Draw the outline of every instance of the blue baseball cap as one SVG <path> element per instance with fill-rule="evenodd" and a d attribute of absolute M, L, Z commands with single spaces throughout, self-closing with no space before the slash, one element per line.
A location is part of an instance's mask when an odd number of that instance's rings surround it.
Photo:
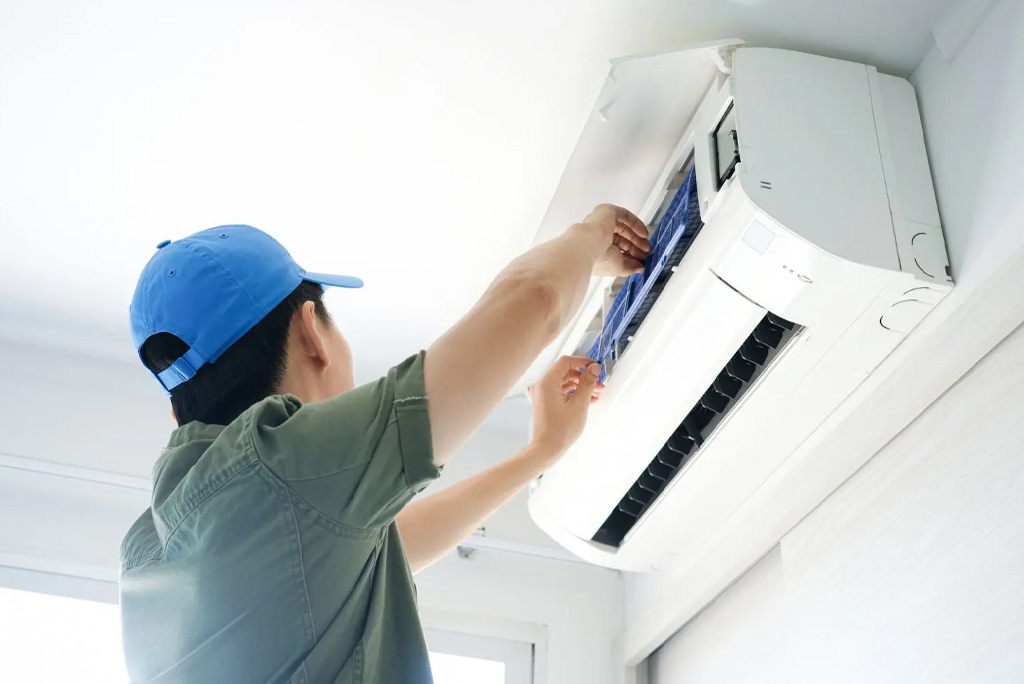
<path fill-rule="evenodd" d="M 356 277 L 308 272 L 299 266 L 282 245 L 266 233 L 247 225 L 226 225 L 202 231 L 180 240 L 161 242 L 139 278 L 130 308 L 131 332 L 136 349 L 140 354 L 144 342 L 156 333 L 171 333 L 187 344 L 190 349 L 155 377 L 167 392 L 192 378 L 203 365 L 214 362 L 232 345 L 257 324 L 305 280 L 328 286 L 359 288 L 364 283 Z"/>

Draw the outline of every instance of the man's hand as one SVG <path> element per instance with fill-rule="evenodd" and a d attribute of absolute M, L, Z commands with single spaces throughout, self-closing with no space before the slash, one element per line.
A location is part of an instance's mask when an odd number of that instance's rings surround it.
<path fill-rule="evenodd" d="M 649 233 L 648 229 L 640 219 L 626 209 L 611 204 L 601 204 L 590 215 L 574 228 L 598 232 L 607 243 L 607 248 L 594 267 L 593 274 L 599 276 L 624 276 L 643 271 L 643 262 L 650 250 Z"/>
<path fill-rule="evenodd" d="M 598 380 L 601 370 L 600 364 L 590 359 L 582 357 L 565 356 L 560 359 L 529 392 L 534 407 L 533 444 L 556 460 L 581 436 L 586 423 L 589 405 L 598 399 L 603 386 Z"/>
<path fill-rule="evenodd" d="M 483 523 L 490 515 L 531 481 L 552 466 L 578 438 L 584 429 L 589 404 L 597 399 L 603 386 L 598 381 L 600 366 L 589 358 L 562 357 L 530 392 L 534 407 L 534 433 L 532 443 L 509 460 L 454 485 L 436 494 L 414 501 L 399 513 L 396 519 L 410 565 L 415 574 L 448 553 Z"/>

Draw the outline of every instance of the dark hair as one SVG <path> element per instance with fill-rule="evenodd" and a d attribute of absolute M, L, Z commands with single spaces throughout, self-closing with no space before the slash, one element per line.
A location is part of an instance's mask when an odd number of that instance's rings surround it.
<path fill-rule="evenodd" d="M 288 332 L 293 316 L 307 300 L 314 302 L 316 313 L 323 322 L 331 322 L 323 301 L 323 288 L 319 284 L 304 281 L 258 323 L 231 346 L 215 362 L 203 365 L 192 379 L 171 389 L 171 401 L 179 426 L 196 420 L 208 424 L 227 425 L 254 404 L 276 393 L 285 369 Z M 163 332 L 149 337 L 141 348 L 142 361 L 151 372 L 158 373 L 167 368 L 190 347 L 174 334 Z"/>

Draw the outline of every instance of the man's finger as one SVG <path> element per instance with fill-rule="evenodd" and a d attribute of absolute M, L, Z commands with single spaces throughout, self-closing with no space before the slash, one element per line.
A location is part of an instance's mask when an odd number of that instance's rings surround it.
<path fill-rule="evenodd" d="M 624 229 L 621 225 L 617 225 L 615 231 L 615 238 L 618 238 L 618 243 L 631 245 L 634 250 L 638 251 L 640 256 L 646 256 L 650 251 L 651 245 L 646 239 L 640 237 L 628 230 Z M 619 247 L 621 251 L 626 251 L 621 247 Z"/>
<path fill-rule="evenodd" d="M 563 381 L 567 382 L 571 381 L 574 382 L 578 381 L 582 374 L 586 372 L 586 367 L 592 363 L 596 363 L 596 361 L 588 360 L 585 364 L 578 368 L 569 370 L 563 377 Z M 598 386 L 604 386 L 599 381 Z"/>
<path fill-rule="evenodd" d="M 644 259 L 648 251 L 633 243 L 623 236 L 618 234 L 613 237 L 613 245 L 625 255 L 638 259 Z"/>
<path fill-rule="evenodd" d="M 580 385 L 579 381 L 568 381 L 562 384 L 561 390 L 564 395 L 570 392 L 576 393 Z M 601 383 L 597 383 L 592 390 L 592 394 L 596 397 L 601 395 L 604 387 Z"/>
<path fill-rule="evenodd" d="M 566 355 L 560 358 L 549 370 L 542 379 L 541 383 L 550 386 L 560 385 L 563 378 L 572 371 L 579 371 L 580 368 L 585 368 L 591 364 L 595 363 L 595 361 L 586 357 Z"/>
<path fill-rule="evenodd" d="M 582 374 L 573 395 L 571 401 L 577 402 L 582 401 L 589 404 L 594 392 L 601 370 L 600 364 L 596 363 L 592 363 L 587 368 L 587 372 Z"/>
<path fill-rule="evenodd" d="M 623 255 L 623 273 L 636 274 L 643 273 L 645 270 L 645 266 L 643 261 L 635 259 L 626 255 Z"/>
<path fill-rule="evenodd" d="M 624 208 L 615 206 L 616 233 L 622 235 L 638 246 L 648 251 L 650 247 L 649 238 L 650 233 L 647 226 L 636 216 L 631 212 Z"/>
<path fill-rule="evenodd" d="M 562 379 L 563 383 L 570 383 L 574 384 L 578 383 L 581 377 L 586 372 L 586 368 L 582 371 L 571 371 Z M 604 389 L 605 384 L 599 381 L 596 385 L 597 389 Z"/>
<path fill-rule="evenodd" d="M 635 235 L 645 241 L 649 238 L 649 229 L 640 218 L 625 208 L 619 207 L 619 211 L 617 215 L 617 221 L 628 228 Z"/>

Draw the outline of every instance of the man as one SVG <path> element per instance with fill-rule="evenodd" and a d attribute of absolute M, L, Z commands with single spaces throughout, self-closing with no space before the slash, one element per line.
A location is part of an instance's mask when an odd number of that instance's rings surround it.
<path fill-rule="evenodd" d="M 531 390 L 535 415 L 531 444 L 508 461 L 431 497 L 407 505 L 475 431 L 576 312 L 592 274 L 622 275 L 638 271 L 649 248 L 647 228 L 628 211 L 605 204 L 559 238 L 532 249 L 506 267 L 471 311 L 426 351 L 400 363 L 378 382 L 353 389 L 351 351 L 321 303 L 322 286 L 360 287 L 358 278 L 307 273 L 269 236 L 248 226 L 224 226 L 160 245 L 141 275 L 131 306 L 131 328 L 141 359 L 169 393 L 178 428 L 154 468 L 152 505 L 130 529 L 121 547 L 122 630 L 128 670 L 132 682 L 292 682 L 395 683 L 431 681 L 427 653 L 417 614 L 412 574 L 445 555 L 515 493 L 559 459 L 583 430 L 588 404 L 599 393 L 599 366 L 586 359 L 564 358 Z"/>

